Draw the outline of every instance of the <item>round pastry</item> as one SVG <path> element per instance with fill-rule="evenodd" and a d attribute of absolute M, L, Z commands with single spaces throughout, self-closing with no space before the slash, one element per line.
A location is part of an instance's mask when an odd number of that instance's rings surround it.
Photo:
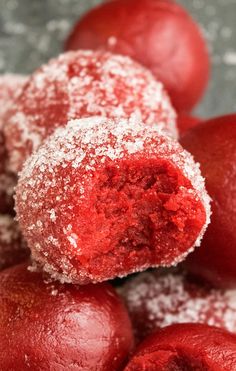
<path fill-rule="evenodd" d="M 230 115 L 213 119 L 197 126 L 187 133 L 181 140 L 182 145 L 193 154 L 195 159 L 200 162 L 202 172 L 206 179 L 206 187 L 212 199 L 212 221 L 204 238 L 201 246 L 190 258 L 187 263 L 188 269 L 193 273 L 209 281 L 214 285 L 218 286 L 235 287 L 236 283 L 236 272 L 235 268 L 236 254 L 236 192 L 235 188 L 236 178 L 236 115 Z"/>
<path fill-rule="evenodd" d="M 22 238 L 17 222 L 13 218 L 12 216 L 8 215 L 0 215 L 0 271 L 6 268 L 17 264 L 27 259 L 29 255 L 29 249 L 27 249 L 26 245 Z"/>
<path fill-rule="evenodd" d="M 198 166 L 193 160 L 190 154 L 182 149 L 178 142 L 165 135 L 156 125 L 147 125 L 123 119 L 112 120 L 100 117 L 93 117 L 84 119 L 71 121 L 65 128 L 59 128 L 26 163 L 20 177 L 16 193 L 16 207 L 21 227 L 32 253 L 33 259 L 43 266 L 44 270 L 62 281 L 84 284 L 90 282 L 97 282 L 127 275 L 132 272 L 144 270 L 151 266 L 172 266 L 183 260 L 190 251 L 199 244 L 209 221 L 210 208 L 209 199 Z"/>
<path fill-rule="evenodd" d="M 156 124 L 164 127 L 170 135 L 176 136 L 175 114 L 162 84 L 156 81 L 151 73 L 128 57 L 113 55 L 107 52 L 79 51 L 64 54 L 44 65 L 32 75 L 16 102 L 12 115 L 4 132 L 9 155 L 9 163 L 11 170 L 15 172 L 21 170 L 24 160 L 41 144 L 43 140 L 59 126 L 65 126 L 69 120 L 96 115 L 111 117 L 137 118 L 147 124 Z"/>
<path fill-rule="evenodd" d="M 190 324 L 178 324 L 166 327 L 158 331 L 149 337 L 142 343 L 125 369 L 125 371 L 161 371 L 178 370 L 195 371 L 199 370 L 220 371 L 231 371 L 236 369 L 236 335 L 221 329 L 202 324 Z"/>
<path fill-rule="evenodd" d="M 130 321 L 126 309 L 112 287 L 108 284 L 89 285 L 85 287 L 81 287 L 70 285 L 63 285 L 46 279 L 40 273 L 27 271 L 27 263 L 3 271 L 0 275 L 0 341 L 1 347 L 0 360 L 1 370 L 75 370 L 110 371 L 121 370 L 126 361 L 133 344 L 133 336 Z"/>
<path fill-rule="evenodd" d="M 65 50 L 88 49 L 101 49 L 129 56 L 136 60 L 151 70 L 158 80 L 164 84 L 172 100 L 174 107 L 179 111 L 190 111 L 201 97 L 206 87 L 209 76 L 209 59 L 206 45 L 199 27 L 182 6 L 171 0 L 118 0 L 104 3 L 94 8 L 82 17 L 73 29 L 65 45 Z"/>
<path fill-rule="evenodd" d="M 184 323 L 188 322 L 197 323 L 203 323 L 224 328 L 232 332 L 236 333 L 236 291 L 232 290 L 222 291 L 196 282 L 187 278 L 182 274 L 161 274 L 157 271 L 150 271 L 141 274 L 126 282 L 120 290 L 128 308 L 133 325 L 137 342 L 141 340 L 151 333 L 160 328 L 177 323 Z"/>

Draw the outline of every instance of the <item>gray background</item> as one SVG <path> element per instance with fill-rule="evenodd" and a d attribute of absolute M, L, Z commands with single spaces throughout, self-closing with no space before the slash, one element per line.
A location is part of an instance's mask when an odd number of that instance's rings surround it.
<path fill-rule="evenodd" d="M 92 6 L 102 1 L 96 0 L 0 0 L 0 74 L 7 71 L 25 73 L 29 73 L 51 57 L 57 55 L 62 49 L 62 43 L 69 31 L 73 23 L 81 14 Z M 236 79 L 236 0 L 178 0 L 190 11 L 192 15 L 200 24 L 207 39 L 212 58 L 212 74 L 207 93 L 202 102 L 196 110 L 197 114 L 207 117 L 236 111 L 236 89 L 235 85 Z"/>

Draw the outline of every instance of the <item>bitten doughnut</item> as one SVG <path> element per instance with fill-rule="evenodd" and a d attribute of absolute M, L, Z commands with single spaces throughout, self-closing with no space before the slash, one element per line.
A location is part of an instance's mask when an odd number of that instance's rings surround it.
<path fill-rule="evenodd" d="M 115 55 L 107 52 L 80 51 L 63 54 L 42 67 L 33 74 L 17 100 L 9 122 L 4 131 L 9 155 L 9 165 L 12 171 L 16 172 L 21 170 L 24 160 L 41 144 L 43 140 L 59 126 L 65 126 L 69 120 L 96 115 L 111 117 L 137 118 L 147 124 L 154 124 L 164 127 L 169 134 L 176 137 L 177 133 L 175 118 L 175 114 L 168 97 L 161 83 L 156 81 L 152 74 L 142 66 L 127 57 Z"/>
<path fill-rule="evenodd" d="M 175 1 L 167 0 L 118 0 L 103 3 L 92 9 L 77 22 L 67 40 L 65 46 L 65 50 L 88 49 L 108 50 L 112 52 L 130 56 L 151 70 L 155 77 L 162 82 L 166 88 L 177 111 L 189 112 L 200 99 L 204 92 L 209 78 L 209 58 L 206 43 L 199 27 L 183 7 Z"/>
<path fill-rule="evenodd" d="M 120 276 L 125 276 L 132 272 L 144 270 L 151 266 L 172 266 L 183 260 L 190 251 L 199 244 L 209 222 L 210 211 L 209 198 L 205 190 L 204 181 L 200 174 L 199 167 L 193 160 L 190 154 L 182 149 L 178 142 L 165 135 L 157 126 L 140 123 L 122 119 L 112 120 L 100 117 L 93 117 L 84 119 L 71 121 L 65 128 L 59 128 L 26 163 L 20 177 L 16 193 L 16 207 L 21 229 L 32 252 L 33 259 L 53 276 L 63 281 L 82 284 L 102 281 Z"/>
<path fill-rule="evenodd" d="M 137 341 L 141 340 L 151 333 L 160 328 L 177 323 L 184 323 L 188 322 L 199 323 L 203 323 L 224 328 L 232 332 L 236 333 L 236 290 L 228 290 L 225 291 L 217 289 L 198 283 L 194 280 L 191 280 L 182 274 L 174 274 L 170 273 L 161 275 L 158 271 L 149 271 L 141 274 L 126 282 L 120 290 L 128 308 L 133 325 Z"/>
<path fill-rule="evenodd" d="M 68 285 L 63 285 L 49 280 L 40 273 L 28 271 L 26 263 L 6 270 L 0 273 L 0 342 L 1 346 L 0 359 L 1 370 L 78 370 L 101 371 L 120 371 L 126 363 L 130 351 L 133 345 L 133 336 L 130 321 L 126 309 L 118 296 L 109 284 L 90 285 L 83 287 Z"/>

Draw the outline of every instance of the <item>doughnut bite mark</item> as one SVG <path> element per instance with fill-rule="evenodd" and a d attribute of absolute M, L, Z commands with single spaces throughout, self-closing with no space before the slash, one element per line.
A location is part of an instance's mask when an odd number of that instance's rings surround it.
<path fill-rule="evenodd" d="M 0 215 L 0 271 L 6 268 L 17 264 L 27 259 L 29 255 L 29 249 L 27 249 L 26 245 L 22 238 L 17 222 L 13 218 L 12 216 L 8 215 Z"/>
<path fill-rule="evenodd" d="M 68 120 L 97 115 L 106 117 L 137 118 L 147 124 L 154 124 L 164 127 L 169 134 L 176 137 L 177 133 L 175 118 L 175 114 L 168 97 L 161 83 L 157 81 L 149 71 L 129 58 L 112 54 L 108 52 L 78 51 L 63 54 L 43 66 L 32 75 L 17 100 L 8 124 L 5 128 L 6 143 L 9 155 L 9 165 L 12 171 L 16 172 L 21 170 L 24 161 L 33 151 L 37 149 L 44 139 L 58 127 L 67 125 Z"/>
<path fill-rule="evenodd" d="M 0 358 L 1 370 L 54 370 L 118 371 L 122 370 L 127 361 L 128 356 L 133 344 L 133 336 L 130 321 L 126 309 L 118 296 L 109 284 L 90 285 L 81 287 L 73 285 L 64 285 L 48 280 L 40 273 L 27 271 L 27 263 L 3 271 L 0 275 L 0 341 L 1 347 Z"/>
<path fill-rule="evenodd" d="M 164 84 L 175 108 L 180 112 L 189 112 L 200 99 L 204 92 L 209 78 L 209 58 L 206 43 L 201 32 L 200 28 L 183 7 L 174 1 L 166 0 L 118 0 L 103 3 L 94 8 L 84 15 L 74 27 L 65 44 L 65 50 L 88 49 L 101 49 L 129 56 L 151 70 L 155 77 Z"/>
<path fill-rule="evenodd" d="M 185 323 L 189 322 L 196 323 L 203 323 L 224 328 L 232 332 L 236 333 L 236 290 L 221 290 L 212 288 L 189 279 L 182 274 L 161 274 L 157 271 L 152 271 L 143 273 L 126 282 L 120 290 L 128 308 L 133 325 L 137 342 L 144 339 L 149 334 L 160 328 L 177 323 Z"/>
<path fill-rule="evenodd" d="M 94 117 L 72 121 L 64 128 L 59 128 L 25 164 L 18 183 L 16 200 L 18 217 L 24 235 L 31 249 L 34 260 L 53 276 L 63 281 L 84 284 L 90 282 L 97 282 L 127 275 L 132 272 L 144 270 L 151 266 L 170 266 L 182 261 L 195 246 L 199 245 L 208 223 L 210 211 L 209 200 L 199 168 L 190 155 L 178 143 L 167 136 L 156 125 L 147 125 L 126 120 L 111 120 L 99 117 Z"/>
<path fill-rule="evenodd" d="M 212 221 L 204 238 L 201 247 L 193 254 L 189 258 L 186 265 L 191 272 L 209 281 L 216 286 L 230 287 L 235 288 L 236 282 L 236 272 L 235 268 L 236 254 L 236 191 L 235 187 L 236 181 L 236 114 L 226 116 L 212 119 L 201 124 L 189 131 L 181 140 L 183 147 L 190 151 L 196 160 L 200 163 L 202 172 L 206 180 L 206 187 L 212 199 Z"/>
<path fill-rule="evenodd" d="M 184 371 L 231 371 L 236 369 L 236 335 L 221 329 L 202 324 L 190 324 L 178 324 L 166 327 L 156 332 L 150 336 L 142 343 L 125 369 L 125 371 Z"/>

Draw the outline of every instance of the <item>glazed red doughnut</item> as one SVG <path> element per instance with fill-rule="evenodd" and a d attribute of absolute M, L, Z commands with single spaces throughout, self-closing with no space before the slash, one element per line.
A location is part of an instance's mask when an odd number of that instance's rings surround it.
<path fill-rule="evenodd" d="M 5 213 L 13 213 L 13 189 L 16 184 L 16 179 L 15 175 L 11 174 L 8 169 L 7 160 L 7 154 L 5 146 L 5 142 L 3 134 L 3 128 L 6 123 L 8 118 L 14 102 L 20 90 L 26 82 L 26 78 L 25 76 L 10 74 L 0 75 L 0 214 Z"/>
<path fill-rule="evenodd" d="M 212 221 L 204 238 L 201 246 L 191 257 L 186 264 L 191 272 L 208 280 L 213 284 L 217 286 L 235 287 L 236 283 L 236 272 L 235 268 L 236 254 L 236 194 L 235 190 L 236 176 L 236 114 L 213 119 L 199 125 L 187 133 L 181 140 L 182 145 L 193 154 L 195 159 L 200 162 L 202 172 L 206 179 L 206 187 L 212 199 Z"/>
<path fill-rule="evenodd" d="M 195 324 L 189 323 L 187 324 L 178 324 L 166 327 L 156 332 L 145 340 L 140 346 L 124 371 L 184 371 L 232 371 L 236 369 L 236 335 L 222 329 L 202 324 Z"/>
<path fill-rule="evenodd" d="M 151 266 L 167 266 L 174 265 L 183 260 L 194 247 L 199 244 L 209 221 L 209 200 L 198 166 L 187 152 L 182 149 L 178 142 L 165 135 L 156 125 L 146 125 L 123 119 L 110 120 L 101 116 L 72 121 L 64 128 L 59 128 L 26 163 L 20 177 L 16 193 L 16 207 L 21 228 L 31 250 L 34 259 L 50 274 L 63 281 L 82 284 L 101 281 L 127 275 L 132 272 L 144 270 Z"/>
<path fill-rule="evenodd" d="M 167 132 L 173 136 L 177 136 L 175 120 L 175 114 L 162 84 L 156 81 L 149 71 L 127 57 L 114 55 L 107 52 L 79 51 L 64 54 L 46 64 L 33 74 L 16 102 L 15 111 L 5 129 L 6 142 L 10 158 L 10 169 L 15 172 L 21 169 L 24 161 L 32 151 L 36 149 L 46 137 L 54 131 L 56 127 L 66 125 L 68 120 L 97 115 L 112 117 L 138 118 L 148 124 L 156 124 L 165 127 Z"/>
<path fill-rule="evenodd" d="M 102 371 L 120 371 L 125 363 L 133 344 L 133 336 L 130 321 L 126 309 L 112 287 L 108 284 L 89 285 L 82 287 L 70 285 L 64 285 L 44 279 L 41 273 L 28 271 L 26 263 L 6 270 L 0 273 L 0 341 L 1 347 L 0 358 L 1 370 L 79 370 Z"/>
<path fill-rule="evenodd" d="M 68 38 L 65 45 L 65 50 L 88 49 L 102 49 L 121 54 L 128 55 L 150 69 L 153 73 L 165 86 L 172 100 L 174 107 L 179 111 L 190 111 L 202 96 L 209 78 L 209 59 L 206 45 L 199 27 L 182 6 L 170 0 L 118 0 L 104 3 L 92 9 L 76 24 Z"/>
<path fill-rule="evenodd" d="M 17 264 L 27 259 L 29 255 L 29 250 L 26 246 L 26 243 L 24 242 L 20 232 L 19 227 L 17 223 L 12 216 L 8 215 L 0 215 L 0 271 L 6 268 Z"/>
<path fill-rule="evenodd" d="M 141 340 L 157 329 L 173 324 L 190 322 L 195 323 L 204 323 L 224 328 L 232 332 L 236 333 L 236 291 L 232 290 L 222 291 L 218 289 L 213 289 L 206 285 L 201 284 L 187 278 L 183 274 L 177 273 L 161 274 L 157 271 L 150 271 L 141 274 L 126 282 L 120 291 L 125 301 L 131 317 L 137 341 Z"/>
<path fill-rule="evenodd" d="M 197 117 L 192 116 L 185 114 L 179 114 L 177 118 L 177 125 L 180 135 L 184 135 L 188 130 L 194 127 L 198 124 L 203 121 L 203 120 Z"/>

